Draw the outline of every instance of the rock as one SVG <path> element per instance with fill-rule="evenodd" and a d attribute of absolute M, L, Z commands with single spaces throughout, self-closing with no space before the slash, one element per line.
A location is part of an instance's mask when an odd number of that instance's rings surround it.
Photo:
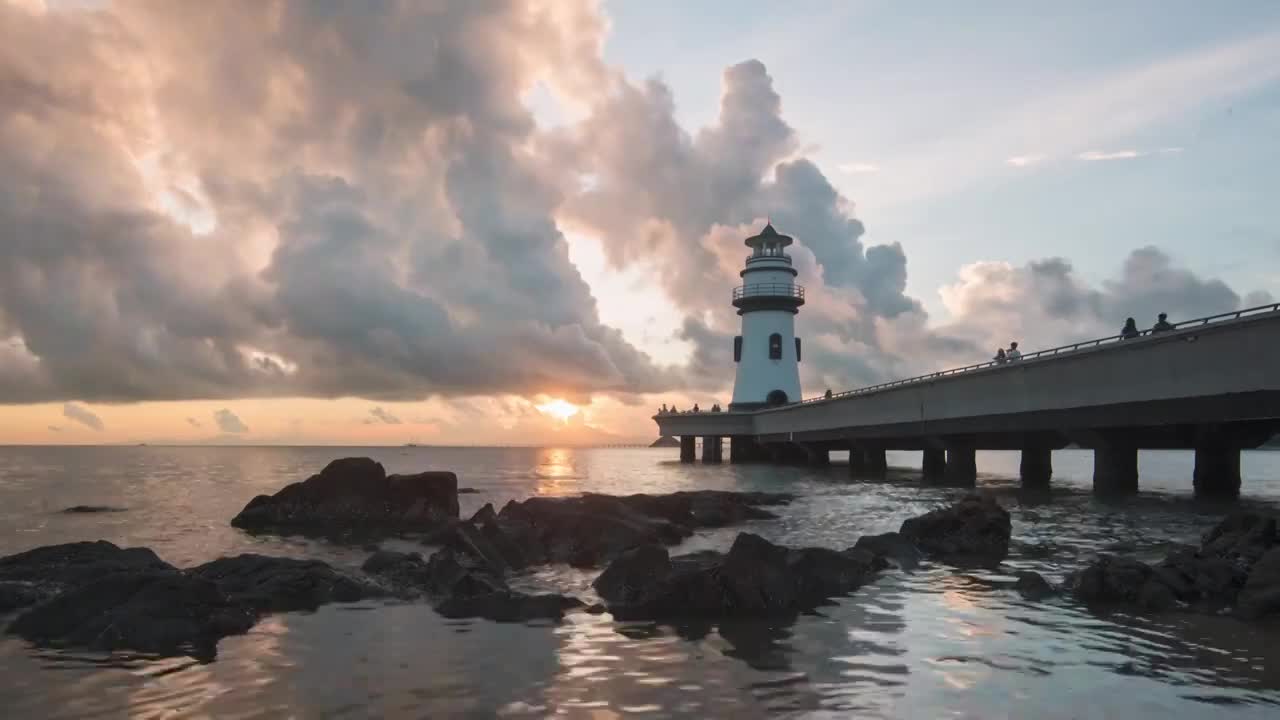
<path fill-rule="evenodd" d="M 68 514 L 114 513 L 127 511 L 125 508 L 121 508 L 109 506 L 87 505 L 75 505 L 62 510 L 61 513 Z"/>
<path fill-rule="evenodd" d="M 1042 576 L 1038 573 L 1030 571 L 1021 571 L 1016 574 L 1016 582 L 1014 587 L 1024 598 L 1036 600 L 1053 595 L 1055 591 L 1052 585 Z"/>
<path fill-rule="evenodd" d="M 952 505 L 904 521 L 899 531 L 901 535 L 910 540 L 927 555 L 949 563 L 990 565 L 997 564 L 1007 556 L 1011 533 L 1011 520 L 1008 512 L 992 498 L 976 495 L 969 495 Z"/>
<path fill-rule="evenodd" d="M 429 587 L 430 575 L 427 563 L 418 552 L 405 553 L 383 550 L 379 550 L 369 557 L 363 564 L 361 569 L 366 573 L 385 581 L 399 594 L 410 596 L 419 594 Z"/>
<path fill-rule="evenodd" d="M 245 632 L 254 624 L 255 616 L 249 609 L 228 599 L 212 581 L 172 571 L 143 570 L 109 574 L 89 581 L 25 612 L 10 625 L 8 631 L 42 646 L 79 647 L 102 651 L 127 650 L 165 654 L 188 653 L 200 658 L 212 658 L 218 638 Z"/>
<path fill-rule="evenodd" d="M 1270 614 L 1280 612 L 1280 547 L 1274 547 L 1268 551 L 1253 565 L 1247 581 L 1238 597 L 1237 610 L 1240 615 L 1246 618 L 1257 618 Z"/>
<path fill-rule="evenodd" d="M 502 577 L 493 573 L 490 568 L 485 567 L 474 558 L 458 553 L 450 548 L 444 548 L 433 554 L 428 561 L 426 590 L 439 597 L 446 598 L 470 598 L 507 590 L 506 582 Z"/>
<path fill-rule="evenodd" d="M 1258 560 L 1272 548 L 1280 544 L 1280 535 L 1277 531 L 1277 522 L 1275 518 L 1252 513 L 1235 513 L 1228 516 L 1217 525 L 1206 533 L 1202 539 L 1200 550 L 1201 555 L 1220 557 L 1234 562 L 1246 568 Z"/>
<path fill-rule="evenodd" d="M 426 472 L 413 475 L 386 475 L 382 465 L 368 458 L 346 458 L 332 461 L 319 473 L 302 482 L 290 484 L 272 496 L 258 495 L 232 520 L 232 526 L 253 531 L 296 532 L 304 534 L 335 535 L 358 533 L 381 535 L 408 532 L 429 532 L 458 519 L 457 477 L 451 472 Z"/>
<path fill-rule="evenodd" d="M 78 542 L 40 547 L 10 556 L 0 557 L 0 581 L 21 581 L 46 587 L 50 594 L 87 583 L 116 573 L 150 571 L 176 572 L 175 568 L 162 560 L 148 548 L 121 548 L 107 541 L 89 542 Z"/>
<path fill-rule="evenodd" d="M 754 534 L 740 532 L 728 554 L 705 553 L 669 558 L 665 549 L 657 546 L 637 548 L 618 556 L 593 584 L 611 613 L 620 620 L 677 617 L 763 617 L 789 615 L 814 608 L 831 597 L 849 592 L 865 583 L 872 574 L 885 564 L 870 551 L 852 548 L 843 552 L 819 548 L 791 549 L 773 544 Z"/>
<path fill-rule="evenodd" d="M 755 519 L 775 519 L 775 515 L 758 507 L 764 505 L 779 505 L 789 503 L 794 498 L 790 494 L 701 490 L 697 491 L 684 491 L 663 495 L 636 494 L 617 498 L 622 503 L 645 515 L 662 518 L 670 522 L 690 528 L 711 527 L 721 527 Z"/>
<path fill-rule="evenodd" d="M 1248 578 L 1248 568 L 1240 565 L 1238 556 L 1230 558 L 1189 549 L 1175 551 L 1165 558 L 1156 568 L 1157 577 L 1180 599 L 1187 602 L 1198 603 L 1210 610 L 1233 604 Z"/>
<path fill-rule="evenodd" d="M 556 594 L 528 594 L 511 590 L 502 578 L 474 558 L 459 553 L 450 548 L 444 548 L 433 554 L 427 564 L 427 588 L 437 597 L 434 607 L 440 614 L 450 618 L 479 617 L 501 622 L 511 622 L 538 619 L 562 619 L 565 610 L 582 605 L 577 599 Z"/>
<path fill-rule="evenodd" d="M 316 609 L 321 605 L 333 602 L 350 602 L 383 595 L 379 588 L 339 573 L 322 561 L 274 557 L 252 554 L 242 554 L 237 556 L 222 558 L 191 569 L 188 574 L 213 582 L 232 600 L 261 613 Z"/>
<path fill-rule="evenodd" d="M 597 615 L 603 614 L 608 611 L 603 604 L 597 603 L 593 603 L 588 605 L 583 606 L 582 611 L 588 614 Z"/>
<path fill-rule="evenodd" d="M 50 592 L 30 583 L 14 581 L 0 581 L 0 614 L 6 613 L 35 604 L 50 596 Z"/>
<path fill-rule="evenodd" d="M 466 487 L 462 487 L 457 489 L 457 494 L 477 494 L 481 492 L 481 490 L 474 488 Z"/>
<path fill-rule="evenodd" d="M 855 548 L 865 550 L 892 562 L 902 569 L 913 569 L 918 565 L 922 555 L 920 551 L 912 541 L 895 532 L 891 532 L 878 535 L 862 536 L 855 543 Z"/>
<path fill-rule="evenodd" d="M 1085 602 L 1094 604 L 1123 603 L 1135 604 L 1148 609 L 1158 610 L 1170 607 L 1175 603 L 1175 597 L 1171 589 L 1161 581 L 1150 566 L 1134 559 L 1102 555 L 1085 569 L 1073 575 L 1067 583 L 1075 597 Z"/>

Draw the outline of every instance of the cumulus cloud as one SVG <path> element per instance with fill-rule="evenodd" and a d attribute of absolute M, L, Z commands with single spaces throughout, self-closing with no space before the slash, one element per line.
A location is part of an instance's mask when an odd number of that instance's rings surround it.
<path fill-rule="evenodd" d="M 214 412 L 213 417 L 214 421 L 221 432 L 226 433 L 238 434 L 248 432 L 249 428 L 229 409 L 224 408 Z"/>
<path fill-rule="evenodd" d="M 385 424 L 401 424 L 401 420 L 381 407 L 374 407 L 369 411 L 371 416 L 375 419 Z"/>
<path fill-rule="evenodd" d="M 95 414 L 83 405 L 72 402 L 64 403 L 63 410 L 63 416 L 75 422 L 79 423 L 96 431 L 103 431 L 105 428 L 103 421 Z"/>
<path fill-rule="evenodd" d="M 187 417 L 186 422 L 190 425 L 195 428 L 202 428 L 203 426 L 201 422 L 196 419 L 192 417 Z"/>
<path fill-rule="evenodd" d="M 1168 255 L 1154 247 L 1143 247 L 1129 254 L 1116 276 L 1093 288 L 1076 274 L 1068 259 L 1050 258 L 1017 266 L 1003 262 L 979 262 L 962 267 L 957 282 L 941 289 L 942 299 L 953 319 L 947 330 L 956 335 L 982 339 L 992 351 L 1015 339 L 1026 349 L 1050 347 L 1072 340 L 1089 339 L 1117 334 L 1127 317 L 1135 317 L 1140 327 L 1150 327 L 1159 312 L 1167 312 L 1173 322 L 1230 311 L 1255 303 L 1261 296 L 1256 293 L 1244 299 L 1219 279 L 1203 278 L 1188 269 L 1177 267 Z"/>
<path fill-rule="evenodd" d="M 1139 157 L 1145 154 L 1134 150 L 1101 151 L 1097 150 L 1090 150 L 1078 153 L 1077 158 L 1088 161 L 1100 161 L 1122 159 L 1130 159 Z"/>

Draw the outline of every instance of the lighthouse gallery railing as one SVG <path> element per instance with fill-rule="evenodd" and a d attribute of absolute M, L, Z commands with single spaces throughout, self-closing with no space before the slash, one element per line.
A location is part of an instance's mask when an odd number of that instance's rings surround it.
<path fill-rule="evenodd" d="M 762 283 L 758 284 L 752 284 L 734 287 L 731 299 L 736 300 L 749 297 L 788 297 L 804 299 L 805 291 L 803 286 L 789 283 Z"/>

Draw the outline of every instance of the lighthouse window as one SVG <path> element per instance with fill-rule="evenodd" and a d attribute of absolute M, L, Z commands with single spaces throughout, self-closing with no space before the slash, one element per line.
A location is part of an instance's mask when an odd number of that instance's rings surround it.
<path fill-rule="evenodd" d="M 772 333 L 769 338 L 769 359 L 780 360 L 782 357 L 782 339 L 781 335 L 777 333 Z"/>
<path fill-rule="evenodd" d="M 743 337 L 739 335 L 734 338 L 734 362 L 740 362 L 741 360 Z"/>
<path fill-rule="evenodd" d="M 795 351 L 797 363 L 801 361 L 801 338 L 797 337 L 795 339 Z"/>

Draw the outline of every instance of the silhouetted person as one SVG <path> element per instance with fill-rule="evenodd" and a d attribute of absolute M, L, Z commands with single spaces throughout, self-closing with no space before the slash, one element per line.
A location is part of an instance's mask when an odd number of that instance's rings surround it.
<path fill-rule="evenodd" d="M 665 403 L 661 406 L 660 413 L 660 414 L 664 414 L 668 413 L 668 409 Z"/>
<path fill-rule="evenodd" d="M 1122 339 L 1131 339 L 1139 337 L 1142 333 L 1137 329 L 1135 319 L 1129 316 L 1126 320 L 1121 332 Z"/>
<path fill-rule="evenodd" d="M 1157 322 L 1153 325 L 1152 330 L 1153 333 L 1158 332 L 1162 332 L 1174 330 L 1174 325 L 1168 322 L 1166 313 L 1159 313 Z"/>
<path fill-rule="evenodd" d="M 1022 355 L 1018 349 L 1018 342 L 1011 342 L 1010 347 L 1007 352 L 1006 355 L 1007 360 L 1011 362 L 1022 359 Z"/>
<path fill-rule="evenodd" d="M 999 348 L 996 354 L 993 359 L 995 363 L 1000 364 L 1005 364 L 1008 360 L 1004 348 Z"/>
<path fill-rule="evenodd" d="M 824 397 L 826 399 L 831 399 L 833 396 L 832 390 L 828 388 L 825 392 Z"/>
<path fill-rule="evenodd" d="M 712 406 L 711 412 L 716 413 L 718 413 L 722 411 L 720 406 L 717 403 Z"/>
<path fill-rule="evenodd" d="M 692 409 L 693 414 L 694 413 L 698 413 L 700 411 L 697 403 L 696 402 Z"/>

